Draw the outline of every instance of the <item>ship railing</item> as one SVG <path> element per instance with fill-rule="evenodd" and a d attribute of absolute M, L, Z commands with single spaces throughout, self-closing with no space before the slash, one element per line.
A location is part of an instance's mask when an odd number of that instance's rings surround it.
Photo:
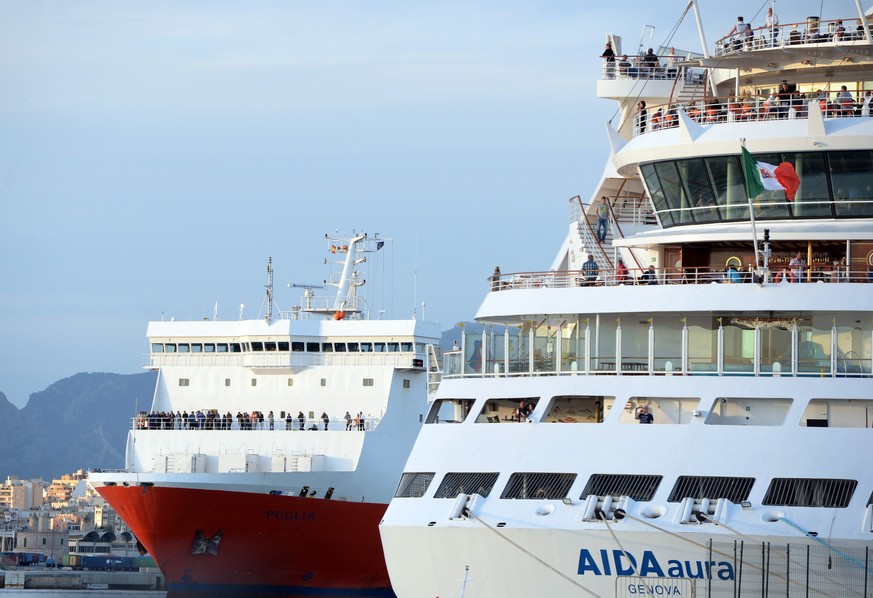
<path fill-rule="evenodd" d="M 601 78 L 609 80 L 633 80 L 673 81 L 678 80 L 688 85 L 702 85 L 705 80 L 705 69 L 694 66 L 703 55 L 694 53 L 679 55 L 666 54 L 658 57 L 658 61 L 654 63 L 646 63 L 641 56 L 632 56 L 625 60 L 620 56 L 616 56 L 614 61 L 604 60 L 602 64 Z"/>
<path fill-rule="evenodd" d="M 222 354 L 212 353 L 153 353 L 145 356 L 145 367 L 153 369 L 170 366 L 237 366 L 260 369 L 297 369 L 316 366 L 333 366 L 342 367 L 355 365 L 368 366 L 387 366 L 406 369 L 423 369 L 426 356 L 422 354 L 406 352 L 342 352 L 320 353 L 277 351 L 272 352 L 226 353 Z"/>
<path fill-rule="evenodd" d="M 811 103 L 817 103 L 824 118 L 865 118 L 873 115 L 873 101 L 865 103 L 865 98 L 860 97 L 842 98 L 834 91 L 823 93 L 796 94 L 790 98 L 740 96 L 710 97 L 685 103 L 673 102 L 647 106 L 645 119 L 639 111 L 634 116 L 634 136 L 678 127 L 680 110 L 695 123 L 703 125 L 744 122 L 759 122 L 777 120 L 807 119 Z"/>
<path fill-rule="evenodd" d="M 791 270 L 787 264 L 771 264 L 767 270 L 737 264 L 734 269 L 723 267 L 693 267 L 657 269 L 630 268 L 625 271 L 614 268 L 600 268 L 595 272 L 583 270 L 509 273 L 488 277 L 489 291 L 496 292 L 524 289 L 553 289 L 583 287 L 626 286 L 641 286 L 671 284 L 697 285 L 701 284 L 768 283 L 873 283 L 873 273 L 869 270 L 851 269 L 847 266 L 815 265 L 811 268 L 804 268 L 799 275 Z"/>
<path fill-rule="evenodd" d="M 714 57 L 734 55 L 744 52 L 780 48 L 790 48 L 795 51 L 804 46 L 819 47 L 823 44 L 837 45 L 867 43 L 866 33 L 858 17 L 822 21 L 817 17 L 810 17 L 804 22 L 784 24 L 773 27 L 764 26 L 750 29 L 751 34 L 736 34 L 723 37 L 715 42 Z"/>
<path fill-rule="evenodd" d="M 173 431 L 197 433 L 208 431 L 246 431 L 288 432 L 325 431 L 331 432 L 344 431 L 373 431 L 379 426 L 382 418 L 364 417 L 362 422 L 356 421 L 355 414 L 351 412 L 352 420 L 348 424 L 343 417 L 329 417 L 326 431 L 324 421 L 320 418 L 305 417 L 302 424 L 294 413 L 289 421 L 285 415 L 274 417 L 272 428 L 267 417 L 263 421 L 247 420 L 234 416 L 227 422 L 211 409 L 202 409 L 203 414 L 211 414 L 203 420 L 180 417 L 171 417 L 169 412 L 148 413 L 144 412 L 131 418 L 131 430 L 144 431 Z M 100 470 L 107 473 L 112 470 Z"/>

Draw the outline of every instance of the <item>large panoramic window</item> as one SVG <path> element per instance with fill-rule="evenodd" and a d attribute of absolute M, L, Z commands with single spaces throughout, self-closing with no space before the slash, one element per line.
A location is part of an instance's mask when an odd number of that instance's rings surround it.
<path fill-rule="evenodd" d="M 784 191 L 764 191 L 752 199 L 756 219 L 765 220 L 794 218 L 873 217 L 873 150 L 833 152 L 796 152 L 752 154 L 756 161 L 777 165 L 784 162 L 790 163 L 798 175 L 800 186 L 794 199 L 789 202 Z M 748 201 L 739 154 L 658 162 L 639 165 L 659 220 L 664 227 L 725 221 L 740 221 L 749 219 Z"/>

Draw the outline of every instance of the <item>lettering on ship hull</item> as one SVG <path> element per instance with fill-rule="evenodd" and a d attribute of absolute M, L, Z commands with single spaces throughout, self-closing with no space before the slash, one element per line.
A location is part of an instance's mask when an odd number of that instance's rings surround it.
<path fill-rule="evenodd" d="M 314 521 L 316 520 L 316 516 L 314 512 L 297 511 L 289 510 L 291 511 L 267 510 L 265 513 L 265 520 L 282 521 L 298 521 L 303 522 Z"/>
<path fill-rule="evenodd" d="M 734 580 L 734 566 L 726 561 L 712 561 L 665 559 L 658 559 L 653 551 L 645 550 L 639 558 L 630 552 L 615 549 L 610 551 L 605 549 L 593 552 L 583 547 L 580 551 L 577 575 L 611 576 L 624 577 L 634 576 L 668 578 L 707 579 Z"/>

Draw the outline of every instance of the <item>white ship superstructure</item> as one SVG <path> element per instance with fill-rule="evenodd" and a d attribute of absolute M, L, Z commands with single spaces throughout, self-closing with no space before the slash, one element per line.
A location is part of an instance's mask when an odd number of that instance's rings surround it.
<path fill-rule="evenodd" d="M 842 19 L 813 17 L 764 28 L 718 40 L 697 53 L 659 47 L 656 60 L 624 60 L 619 37 L 609 36 L 618 58 L 605 62 L 597 95 L 618 101 L 618 117 L 608 127 L 611 151 L 600 183 L 588 199 L 571 198 L 568 234 L 548 271 L 493 274 L 476 319 L 485 330 L 464 335 L 462 346 L 447 355 L 442 382 L 380 528 L 394 590 L 401 596 L 856 596 L 873 596 L 873 470 L 866 457 L 873 435 L 873 127 L 866 90 L 873 87 L 873 40 L 865 13 L 849 2 Z M 767 181 L 770 165 L 795 172 L 799 187 Z M 687 12 L 701 22 L 695 2 Z M 838 93 L 844 84 L 852 100 Z"/>
<path fill-rule="evenodd" d="M 273 311 L 273 274 L 270 262 L 264 316 L 248 320 L 155 321 L 148 324 L 149 351 L 147 368 L 159 372 L 153 402 L 134 418 L 126 447 L 126 470 L 93 472 L 89 479 L 120 514 L 164 571 L 172 596 L 207 595 L 309 595 L 312 591 L 334 596 L 391 595 L 380 546 L 377 526 L 426 412 L 431 384 L 436 385 L 439 326 L 431 321 L 371 319 L 359 289 L 366 282 L 362 272 L 369 259 L 378 258 L 386 240 L 363 233 L 344 238 L 327 237 L 328 261 L 336 267 L 324 285 L 291 285 L 305 293 L 301 304 L 288 312 Z M 322 297 L 315 291 L 326 286 L 337 287 L 335 296 Z"/>

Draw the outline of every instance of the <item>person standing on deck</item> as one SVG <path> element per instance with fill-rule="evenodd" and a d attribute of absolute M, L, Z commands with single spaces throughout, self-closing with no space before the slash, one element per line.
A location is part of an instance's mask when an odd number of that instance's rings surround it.
<path fill-rule="evenodd" d="M 602 196 L 601 201 L 597 209 L 598 218 L 597 231 L 598 242 L 603 243 L 606 238 L 608 228 L 609 206 L 606 196 Z"/>

